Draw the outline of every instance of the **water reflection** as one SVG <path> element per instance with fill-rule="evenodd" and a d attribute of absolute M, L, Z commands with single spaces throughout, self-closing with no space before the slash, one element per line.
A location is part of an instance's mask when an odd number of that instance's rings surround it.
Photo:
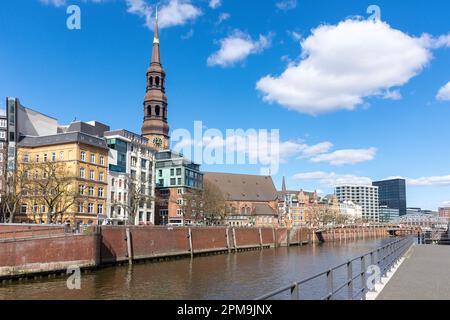
<path fill-rule="evenodd" d="M 81 290 L 67 290 L 65 277 L 19 282 L 0 286 L 0 299 L 250 299 L 275 289 L 332 267 L 380 246 L 388 240 L 379 239 L 353 242 L 329 243 L 321 245 L 271 249 L 233 254 L 216 255 L 161 262 L 152 262 L 106 268 L 94 272 L 82 274 Z M 301 289 L 302 298 L 319 298 L 325 290 L 324 282 L 319 279 L 312 284 Z M 336 281 L 346 274 L 336 274 Z M 357 263 L 354 267 L 355 274 L 359 269 Z"/>

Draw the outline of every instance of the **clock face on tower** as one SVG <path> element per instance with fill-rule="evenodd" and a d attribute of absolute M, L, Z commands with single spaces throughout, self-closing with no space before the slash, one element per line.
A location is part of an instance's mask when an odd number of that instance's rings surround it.
<path fill-rule="evenodd" d="M 156 136 L 153 140 L 154 147 L 155 146 L 159 148 L 162 146 L 162 139 L 157 137 Z"/>

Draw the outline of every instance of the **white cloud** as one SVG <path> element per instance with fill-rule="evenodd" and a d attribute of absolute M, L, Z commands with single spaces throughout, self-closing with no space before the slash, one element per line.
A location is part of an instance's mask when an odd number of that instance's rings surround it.
<path fill-rule="evenodd" d="M 445 175 L 447 176 L 433 176 L 417 178 L 416 179 L 406 178 L 406 181 L 408 185 L 413 186 L 450 186 L 450 175 Z"/>
<path fill-rule="evenodd" d="M 127 12 L 138 15 L 139 16 L 145 18 L 146 24 L 149 27 L 153 28 L 153 23 L 154 23 L 152 15 L 153 15 L 153 8 L 149 5 L 143 0 L 126 0 L 127 8 Z"/>
<path fill-rule="evenodd" d="M 210 8 L 215 9 L 219 7 L 220 5 L 221 7 L 221 0 L 210 0 L 209 3 L 209 7 L 212 7 Z"/>
<path fill-rule="evenodd" d="M 283 0 L 281 1 L 280 1 L 275 4 L 278 9 L 283 10 L 288 10 L 295 9 L 297 6 L 297 0 Z"/>
<path fill-rule="evenodd" d="M 293 178 L 294 180 L 307 181 L 319 181 L 320 184 L 324 186 L 333 187 L 340 185 L 352 184 L 359 185 L 371 185 L 372 179 L 368 177 L 363 177 L 350 174 L 338 174 L 333 172 L 329 173 L 320 171 L 315 171 L 317 172 L 313 172 L 299 173 L 294 175 Z"/>
<path fill-rule="evenodd" d="M 399 90 L 394 90 L 392 91 L 388 90 L 384 93 L 383 97 L 384 99 L 395 100 L 401 100 L 402 98 L 402 96 Z"/>
<path fill-rule="evenodd" d="M 40 0 L 40 2 L 46 5 L 51 5 L 57 7 L 68 5 L 67 1 L 65 0 Z M 84 2 L 88 2 L 99 3 L 105 2 L 108 0 L 81 0 Z"/>
<path fill-rule="evenodd" d="M 408 186 L 450 186 L 450 175 L 445 175 L 443 176 L 428 176 L 417 178 L 410 178 L 399 176 L 394 176 L 385 178 L 384 180 L 399 179 L 405 179 Z"/>
<path fill-rule="evenodd" d="M 302 151 L 302 155 L 308 157 L 315 156 L 315 155 L 328 152 L 333 146 L 333 144 L 332 143 L 327 141 L 328 142 L 322 142 L 315 145 L 310 146 L 306 146 Z"/>
<path fill-rule="evenodd" d="M 188 1 L 174 0 L 170 0 L 168 4 L 162 7 L 158 12 L 158 17 L 159 27 L 164 28 L 175 26 L 182 25 L 190 20 L 194 20 L 202 14 L 202 11 L 198 8 L 194 6 Z"/>
<path fill-rule="evenodd" d="M 370 177 L 358 176 L 350 174 L 338 174 L 333 172 L 329 173 L 327 172 L 318 171 L 314 172 L 299 173 L 293 176 L 293 179 L 298 180 L 314 180 L 319 181 L 320 184 L 328 186 L 333 186 L 347 184 L 354 184 L 371 185 L 372 180 Z M 384 180 L 396 179 L 400 178 L 406 180 L 407 186 L 419 187 L 434 186 L 450 186 L 450 175 L 445 176 L 433 176 L 417 178 L 406 178 L 399 176 L 385 178 Z"/>
<path fill-rule="evenodd" d="M 450 33 L 447 35 L 442 35 L 438 37 L 434 37 L 428 34 L 424 34 L 420 37 L 420 41 L 424 47 L 426 47 L 432 49 L 436 49 L 446 47 L 450 47 Z"/>
<path fill-rule="evenodd" d="M 176 26 L 183 25 L 190 21 L 194 20 L 202 14 L 202 11 L 197 7 L 193 5 L 187 0 L 167 0 L 164 5 L 158 8 L 158 25 L 160 29 Z M 145 23 L 149 29 L 153 29 L 154 25 L 154 7 L 150 5 L 144 0 L 126 0 L 128 12 L 139 16 L 145 18 Z"/>
<path fill-rule="evenodd" d="M 449 81 L 446 85 L 441 88 L 440 89 L 436 97 L 437 100 L 446 101 L 450 101 L 450 83 Z"/>
<path fill-rule="evenodd" d="M 39 1 L 46 5 L 52 5 L 56 7 L 60 7 L 61 6 L 66 5 L 66 1 L 64 0 L 41 0 Z"/>
<path fill-rule="evenodd" d="M 216 23 L 216 25 L 218 25 L 227 20 L 232 16 L 228 13 L 224 13 L 226 12 L 220 14 L 218 19 Z"/>
<path fill-rule="evenodd" d="M 194 34 L 194 30 L 191 28 L 187 33 L 181 36 L 181 39 L 184 40 L 190 39 Z"/>
<path fill-rule="evenodd" d="M 220 49 L 208 57 L 207 62 L 208 66 L 214 66 L 218 65 L 222 67 L 227 67 L 235 65 L 236 63 L 244 61 L 249 55 L 261 53 L 265 49 L 271 46 L 271 34 L 266 36 L 260 35 L 258 40 L 253 40 L 250 35 L 236 29 L 232 34 L 220 41 Z"/>
<path fill-rule="evenodd" d="M 445 206 L 450 206 L 450 201 L 446 201 L 442 202 L 442 205 Z"/>
<path fill-rule="evenodd" d="M 301 41 L 302 52 L 300 61 L 287 67 L 285 71 L 279 76 L 265 76 L 257 82 L 257 89 L 263 93 L 263 97 L 266 102 L 274 102 L 293 110 L 314 115 L 343 109 L 352 110 L 363 103 L 365 97 L 376 96 L 381 96 L 390 90 L 405 84 L 425 67 L 431 59 L 432 55 L 421 38 L 416 38 L 394 29 L 384 22 L 377 22 L 349 19 L 336 25 L 323 25 L 313 30 L 310 36 Z M 398 97 L 397 93 L 390 97 Z"/>
<path fill-rule="evenodd" d="M 288 35 L 296 42 L 300 42 L 302 39 L 302 35 L 299 33 L 295 31 L 287 31 Z"/>
<path fill-rule="evenodd" d="M 355 164 L 367 161 L 373 160 L 378 149 L 372 147 L 368 149 L 347 149 L 335 151 L 331 153 L 323 154 L 316 156 L 311 159 L 312 162 L 326 162 L 334 166 L 338 166 L 351 164 Z"/>

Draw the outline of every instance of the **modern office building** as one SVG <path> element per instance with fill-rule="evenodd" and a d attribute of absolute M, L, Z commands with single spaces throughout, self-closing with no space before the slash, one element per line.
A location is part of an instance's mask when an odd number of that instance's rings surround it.
<path fill-rule="evenodd" d="M 107 197 L 107 218 L 109 223 L 114 224 L 155 224 L 155 184 L 154 180 L 155 160 L 155 154 L 154 150 L 148 146 L 148 139 L 132 132 L 123 129 L 105 132 L 104 136 L 110 149 L 109 154 L 108 182 L 109 190 Z M 130 214 L 132 210 L 138 211 Z"/>
<path fill-rule="evenodd" d="M 343 185 L 341 186 L 336 186 L 335 191 L 336 196 L 341 203 L 346 201 L 350 201 L 356 204 L 361 206 L 362 210 L 362 220 L 368 221 L 379 222 L 379 201 L 378 188 L 377 186 L 355 185 Z"/>
<path fill-rule="evenodd" d="M 398 209 L 401 216 L 407 214 L 406 207 L 407 209 L 406 196 L 406 184 L 404 179 L 393 179 L 387 180 L 373 182 L 372 185 L 378 187 L 379 197 L 379 202 L 380 206 L 387 206 L 387 208 Z"/>
<path fill-rule="evenodd" d="M 384 205 L 385 206 L 380 206 L 380 218 L 379 222 L 383 223 L 387 223 L 392 222 L 398 220 L 399 216 L 400 216 L 399 211 L 399 209 L 397 209 L 389 208 L 388 206 Z"/>
<path fill-rule="evenodd" d="M 183 209 L 185 199 L 184 195 L 188 193 L 203 189 L 203 174 L 200 170 L 200 166 L 185 158 L 181 154 L 168 150 L 162 151 L 155 154 L 155 170 L 156 192 L 157 197 L 155 223 L 163 225 L 167 224 L 178 225 L 184 225 L 198 222 L 195 217 L 186 215 Z"/>

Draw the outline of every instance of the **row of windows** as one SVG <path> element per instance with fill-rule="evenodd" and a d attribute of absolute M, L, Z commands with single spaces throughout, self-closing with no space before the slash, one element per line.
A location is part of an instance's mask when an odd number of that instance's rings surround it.
<path fill-rule="evenodd" d="M 147 108 L 147 116 L 151 117 L 153 115 L 157 116 L 155 117 L 159 117 L 161 116 L 165 118 L 167 117 L 167 113 L 166 115 L 167 110 L 165 106 L 162 107 L 162 113 L 161 111 L 161 107 L 158 105 L 157 105 L 153 107 L 150 105 L 148 105 Z M 153 110 L 155 111 L 152 111 Z"/>
<path fill-rule="evenodd" d="M 43 162 L 47 162 L 50 158 L 51 161 L 57 161 L 57 154 L 56 152 L 52 152 L 50 153 L 44 153 L 41 158 L 41 156 L 40 154 L 36 154 L 35 157 L 35 162 L 38 163 L 42 160 Z M 29 154 L 24 154 L 22 160 L 23 162 L 28 163 L 30 160 Z M 59 160 L 62 161 L 64 160 L 64 152 L 62 151 L 60 152 L 59 153 Z"/>
<path fill-rule="evenodd" d="M 90 170 L 89 175 L 89 180 L 95 181 L 95 172 L 94 170 Z M 81 167 L 80 170 L 80 175 L 79 173 L 80 178 L 85 179 L 85 168 Z M 104 182 L 104 172 L 99 172 L 98 175 L 98 181 Z"/>
<path fill-rule="evenodd" d="M 116 193 L 113 191 L 111 191 L 111 200 L 113 201 L 117 201 L 122 202 L 122 198 L 125 203 L 127 200 L 127 194 L 125 191 L 123 194 L 123 199 L 122 196 L 122 192 L 118 192 L 116 198 Z"/>
<path fill-rule="evenodd" d="M 85 195 L 87 189 L 87 195 L 92 197 L 95 196 L 95 187 L 89 186 L 90 187 L 83 186 L 85 185 L 80 185 L 79 188 L 79 194 L 81 195 Z M 97 195 L 99 198 L 103 198 L 104 196 L 104 189 L 101 187 L 100 186 L 97 190 Z"/>
<path fill-rule="evenodd" d="M 86 162 L 86 155 L 87 155 L 86 151 L 81 151 L 80 154 L 80 160 Z M 90 153 L 90 162 L 94 164 L 96 163 L 96 154 L 94 153 Z M 99 156 L 99 163 L 97 164 L 104 165 L 105 165 L 105 160 L 104 156 Z"/>
<path fill-rule="evenodd" d="M 148 160 L 144 159 L 141 158 L 141 169 L 144 169 L 144 171 L 147 167 L 147 162 L 149 162 Z M 131 159 L 131 166 L 136 167 L 137 167 L 137 163 L 138 161 L 137 157 L 132 156 Z M 152 164 L 150 161 L 150 166 L 151 168 Z"/>
<path fill-rule="evenodd" d="M 94 204 L 92 203 L 88 203 L 87 208 L 87 213 L 88 213 L 92 214 L 96 212 L 94 212 Z M 78 208 L 78 212 L 80 213 L 84 213 L 85 207 L 83 203 L 79 203 Z M 97 207 L 97 214 L 103 214 L 103 206 L 102 204 L 98 204 Z"/>
<path fill-rule="evenodd" d="M 150 76 L 149 79 L 149 84 L 151 87 L 154 86 L 159 87 L 160 83 L 163 88 L 164 86 L 164 78 L 160 78 L 159 76 L 156 76 L 154 79 L 153 76 Z"/>
<path fill-rule="evenodd" d="M 35 205 L 31 208 L 33 213 L 46 213 L 47 209 L 45 205 Z M 92 203 L 88 203 L 87 208 L 87 213 L 95 213 L 94 210 L 94 204 Z M 20 211 L 23 215 L 27 213 L 27 205 L 22 203 Z M 103 205 L 98 203 L 97 208 L 97 213 L 102 215 L 103 211 Z M 79 202 L 78 208 L 78 212 L 80 213 L 84 213 L 84 204 L 80 203 Z"/>

